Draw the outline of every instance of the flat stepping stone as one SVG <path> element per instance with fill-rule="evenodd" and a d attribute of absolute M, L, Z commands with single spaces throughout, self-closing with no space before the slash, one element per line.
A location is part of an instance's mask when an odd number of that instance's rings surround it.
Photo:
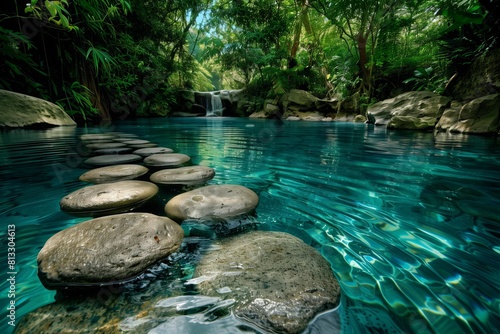
<path fill-rule="evenodd" d="M 162 170 L 154 173 L 150 176 L 150 180 L 155 183 L 160 184 L 181 184 L 185 185 L 202 184 L 214 177 L 215 171 L 211 168 L 204 166 L 190 166 L 186 167 L 182 167 L 173 169 Z"/>
<path fill-rule="evenodd" d="M 162 217 L 147 213 L 127 213 L 94 219 L 80 223 L 59 232 L 47 240 L 37 257 L 39 277 L 43 285 L 49 289 L 72 286 L 82 286 L 120 282 L 135 277 L 140 274 L 153 264 L 165 258 L 180 247 L 183 237 L 183 230 L 179 225 L 166 217 Z"/>
<path fill-rule="evenodd" d="M 86 142 L 95 141 L 105 141 L 103 140 L 112 141 L 115 137 L 116 136 L 109 134 L 84 134 L 80 136 L 80 138 L 81 140 Z"/>
<path fill-rule="evenodd" d="M 169 201 L 165 207 L 165 211 L 168 216 L 177 221 L 182 221 L 188 219 L 195 219 L 209 217 L 230 217 L 250 212 L 258 205 L 259 199 L 256 193 L 246 187 L 238 185 L 210 185 L 193 190 L 176 196 Z"/>
<path fill-rule="evenodd" d="M 121 142 L 121 143 L 129 141 L 134 140 L 134 138 L 114 138 L 113 141 L 116 142 Z"/>
<path fill-rule="evenodd" d="M 144 148 L 138 149 L 133 152 L 133 154 L 136 154 L 145 157 L 155 154 L 169 153 L 173 153 L 174 152 L 172 149 L 164 147 L 153 147 L 151 148 Z"/>
<path fill-rule="evenodd" d="M 128 164 L 111 166 L 97 168 L 86 172 L 78 178 L 82 181 L 97 184 L 114 182 L 118 181 L 129 180 L 137 178 L 147 173 L 149 169 L 145 167 L 140 165 Z"/>
<path fill-rule="evenodd" d="M 108 143 L 96 143 L 86 144 L 86 148 L 88 148 L 94 150 L 100 149 L 117 148 L 125 147 L 128 145 L 121 143 L 115 142 L 112 142 Z"/>
<path fill-rule="evenodd" d="M 133 148 L 125 147 L 121 147 L 117 148 L 110 148 L 100 149 L 93 151 L 93 153 L 105 155 L 109 155 L 122 154 L 131 153 L 133 150 Z"/>
<path fill-rule="evenodd" d="M 184 154 L 178 153 L 170 153 L 166 154 L 154 154 L 149 156 L 144 159 L 144 163 L 148 166 L 160 167 L 179 166 L 189 161 L 190 157 Z"/>
<path fill-rule="evenodd" d="M 127 144 L 129 148 L 130 147 L 135 149 L 148 148 L 153 148 L 159 146 L 155 143 L 146 143 L 144 144 Z"/>
<path fill-rule="evenodd" d="M 151 142 L 147 140 L 134 139 L 132 140 L 123 141 L 124 144 L 129 145 L 137 145 L 150 144 Z"/>
<path fill-rule="evenodd" d="M 150 182 L 130 180 L 108 183 L 88 186 L 73 192 L 63 198 L 60 202 L 60 210 L 76 216 L 100 216 L 127 212 L 136 208 L 142 205 L 157 194 L 158 190 L 158 186 Z"/>
<path fill-rule="evenodd" d="M 115 135 L 117 136 L 115 137 L 122 138 L 129 138 L 129 140 L 132 140 L 139 137 L 139 136 L 135 134 L 125 133 L 120 133 Z"/>
<path fill-rule="evenodd" d="M 217 241 L 201 259 L 191 280 L 202 295 L 212 296 L 234 301 L 234 312 L 237 317 L 269 332 L 284 333 L 302 333 L 312 319 L 319 313 L 336 307 L 340 301 L 340 287 L 327 260 L 322 257 L 319 252 L 299 239 L 289 234 L 280 232 L 254 231 Z"/>
<path fill-rule="evenodd" d="M 85 160 L 85 164 L 93 166 L 106 166 L 113 165 L 130 163 L 135 162 L 142 160 L 141 156 L 133 154 L 124 154 L 122 155 L 102 155 L 90 158 Z"/>

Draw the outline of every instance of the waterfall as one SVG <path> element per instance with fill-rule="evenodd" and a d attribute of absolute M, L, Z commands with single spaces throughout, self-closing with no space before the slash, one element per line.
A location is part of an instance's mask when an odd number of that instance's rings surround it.
<path fill-rule="evenodd" d="M 197 107 L 197 111 L 205 110 L 205 116 L 211 117 L 218 116 L 223 116 L 224 109 L 226 112 L 226 114 L 231 114 L 231 98 L 229 94 L 231 92 L 226 90 L 219 91 L 213 91 L 203 92 L 195 91 L 194 94 L 195 100 L 194 102 Z M 229 107 L 229 109 L 225 108 Z"/>
<path fill-rule="evenodd" d="M 209 92 L 210 94 L 210 100 L 209 102 L 207 98 L 206 104 L 206 108 L 207 112 L 206 111 L 206 116 L 222 116 L 223 111 L 223 107 L 222 102 L 220 95 L 220 92 Z"/>

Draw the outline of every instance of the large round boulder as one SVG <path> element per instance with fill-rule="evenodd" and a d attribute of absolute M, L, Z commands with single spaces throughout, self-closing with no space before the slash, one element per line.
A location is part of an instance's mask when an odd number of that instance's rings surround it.
<path fill-rule="evenodd" d="M 286 233 L 276 232 L 253 231 L 230 238 L 218 240 L 214 248 L 203 256 L 195 271 L 192 282 L 197 282 L 197 288 L 201 294 L 235 300 L 235 314 L 240 318 L 255 324 L 260 328 L 270 329 L 274 332 L 285 333 L 301 333 L 316 314 L 339 305 L 340 286 L 332 272 L 330 265 L 316 250 L 299 239 Z"/>
<path fill-rule="evenodd" d="M 56 104 L 34 97 L 0 89 L 0 128 L 9 127 L 42 126 L 42 127 L 55 126 L 75 126 L 76 124 L 66 112 Z"/>
<path fill-rule="evenodd" d="M 149 156 L 144 159 L 144 163 L 148 166 L 155 167 L 172 167 L 179 166 L 189 161 L 190 157 L 184 154 L 178 153 L 166 153 L 164 154 L 154 154 Z"/>
<path fill-rule="evenodd" d="M 127 212 L 139 207 L 156 195 L 159 189 L 156 185 L 150 182 L 142 181 L 127 180 L 112 183 L 108 183 L 88 186 L 75 191 L 64 197 L 60 202 L 60 210 L 76 216 L 100 216 Z"/>
<path fill-rule="evenodd" d="M 165 258 L 180 247 L 183 237 L 183 230 L 178 224 L 166 217 L 161 217 L 147 213 L 127 213 L 93 219 L 73 226 L 59 232 L 47 240 L 37 257 L 39 276 L 43 285 L 50 289 L 60 287 L 113 283 L 119 282 L 135 277 L 155 263 Z"/>
<path fill-rule="evenodd" d="M 185 185 L 202 184 L 214 177 L 215 173 L 214 169 L 204 166 L 189 166 L 187 167 L 183 167 L 171 169 L 161 170 L 154 173 L 150 176 L 150 180 L 155 183 L 160 184 L 181 184 Z"/>
<path fill-rule="evenodd" d="M 97 168 L 86 172 L 78 178 L 82 181 L 97 184 L 114 182 L 118 181 L 129 180 L 137 178 L 147 173 L 149 169 L 145 167 L 140 165 L 130 164 L 125 164 L 123 165 L 109 166 Z"/>
<path fill-rule="evenodd" d="M 178 195 L 173 198 L 166 204 L 165 209 L 166 214 L 173 219 L 178 221 L 182 221 L 186 219 L 195 219 L 207 217 L 230 217 L 250 212 L 258 205 L 259 199 L 256 193 L 246 187 L 238 185 L 211 185 L 203 187 Z"/>

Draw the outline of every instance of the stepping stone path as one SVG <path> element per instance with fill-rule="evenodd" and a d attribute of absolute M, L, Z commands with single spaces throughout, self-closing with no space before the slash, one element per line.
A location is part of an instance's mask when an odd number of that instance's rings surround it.
<path fill-rule="evenodd" d="M 145 166 L 158 167 L 172 167 L 179 166 L 189 161 L 190 157 L 184 154 L 178 153 L 170 153 L 166 154 L 154 154 L 149 156 L 144 159 Z"/>
<path fill-rule="evenodd" d="M 340 289 L 328 263 L 319 253 L 299 239 L 285 233 L 273 232 L 244 232 L 259 225 L 246 214 L 255 209 L 259 201 L 257 194 L 242 185 L 209 185 L 170 198 L 163 209 L 168 217 L 160 217 L 150 213 L 125 213 L 139 207 L 157 195 L 159 187 L 151 182 L 131 180 L 149 173 L 148 167 L 129 163 L 143 161 L 144 165 L 154 167 L 178 167 L 158 171 L 149 176 L 151 181 L 160 184 L 199 185 L 215 177 L 214 169 L 203 166 L 180 167 L 191 157 L 142 139 L 135 135 L 118 132 L 101 134 L 83 134 L 80 138 L 85 147 L 100 155 L 84 160 L 87 166 L 105 166 L 90 170 L 80 176 L 80 181 L 97 183 L 72 192 L 59 201 L 61 210 L 77 216 L 106 216 L 86 221 L 60 231 L 49 239 L 38 255 L 38 271 L 41 282 L 48 289 L 67 289 L 73 287 L 103 286 L 126 282 L 133 287 L 123 296 L 118 294 L 102 305 L 99 297 L 76 300 L 69 297 L 38 309 L 23 318 L 15 329 L 19 333 L 60 332 L 70 328 L 78 328 L 92 332 L 120 332 L 127 331 L 157 333 L 185 328 L 190 331 L 203 331 L 203 327 L 192 327 L 190 314 L 206 312 L 199 306 L 217 308 L 222 312 L 234 312 L 239 318 L 267 331 L 286 333 L 300 333 L 317 313 L 338 305 Z M 184 246 L 180 252 L 169 257 L 169 262 L 190 257 L 192 262 L 199 260 L 198 250 L 202 256 L 193 278 L 185 283 L 194 285 L 203 296 L 181 296 L 171 298 L 173 294 L 185 294 L 184 288 L 175 287 L 178 277 L 183 276 L 185 263 L 171 266 L 160 262 L 180 248 L 184 234 L 214 239 L 216 244 L 202 250 Z M 161 308 L 167 309 L 182 304 L 181 314 L 165 315 Z M 223 330 L 240 333 L 239 324 L 231 324 Z M 161 268 L 169 275 L 157 276 L 153 268 Z M 142 303 L 130 303 L 130 298 L 144 298 Z M 143 284 L 153 289 L 144 292 Z M 173 220 L 184 222 L 182 228 Z M 192 312 L 185 316 L 184 309 Z"/>
<path fill-rule="evenodd" d="M 49 239 L 39 253 L 37 258 L 40 278 L 44 286 L 50 289 L 60 286 L 79 286 L 93 284 L 103 284 L 120 282 L 137 276 L 153 264 L 165 258 L 180 247 L 183 237 L 183 230 L 179 225 L 168 218 L 146 213 L 126 213 L 93 219 L 73 226 L 57 233 Z"/>
<path fill-rule="evenodd" d="M 201 294 L 235 300 L 235 316 L 255 324 L 260 328 L 271 328 L 278 333 L 301 333 L 316 314 L 337 306 L 340 298 L 340 286 L 333 274 L 329 263 L 313 248 L 290 234 L 278 232 L 255 231 L 214 242 L 213 249 L 202 257 L 193 276 L 192 282 L 199 282 L 196 286 Z"/>
<path fill-rule="evenodd" d="M 143 148 L 133 151 L 133 154 L 135 154 L 145 157 L 155 154 L 161 154 L 172 153 L 174 152 L 172 149 L 164 147 L 155 147 L 151 148 Z"/>
<path fill-rule="evenodd" d="M 169 185 L 174 184 L 181 184 L 185 185 L 202 184 L 211 179 L 215 176 L 215 171 L 211 168 L 203 166 L 189 166 L 187 167 L 183 167 L 158 171 L 154 173 L 150 176 L 150 181 L 159 184 L 165 184 Z"/>
<path fill-rule="evenodd" d="M 143 160 L 141 156 L 133 154 L 125 154 L 121 155 L 102 155 L 89 158 L 84 161 L 85 164 L 93 166 L 104 166 L 115 165 L 140 161 Z"/>
<path fill-rule="evenodd" d="M 207 217 L 230 217 L 250 212 L 255 209 L 259 201 L 257 194 L 251 190 L 243 186 L 237 185 L 210 185 L 193 190 L 176 196 L 169 201 L 165 207 L 165 212 L 168 216 L 177 221 L 182 221 L 188 219 L 195 219 Z"/>
<path fill-rule="evenodd" d="M 64 197 L 60 202 L 60 206 L 61 210 L 76 216 L 100 216 L 127 212 L 140 206 L 156 195 L 159 189 L 156 185 L 150 182 L 129 180 L 88 186 L 77 190 Z"/>
<path fill-rule="evenodd" d="M 110 166 L 93 169 L 81 175 L 79 179 L 82 181 L 97 184 L 114 182 L 118 181 L 129 180 L 137 178 L 147 173 L 149 169 L 143 166 L 139 165 L 129 164 Z"/>

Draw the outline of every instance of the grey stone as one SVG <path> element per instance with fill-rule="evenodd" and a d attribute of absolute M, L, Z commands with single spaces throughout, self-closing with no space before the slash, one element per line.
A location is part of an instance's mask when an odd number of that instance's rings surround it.
<path fill-rule="evenodd" d="M 458 122 L 460 113 L 460 111 L 463 105 L 460 103 L 456 101 L 452 101 L 451 106 L 447 109 L 446 109 L 441 117 L 435 127 L 436 130 L 441 131 L 446 131 L 453 125 Z"/>
<path fill-rule="evenodd" d="M 92 142 L 97 141 L 95 142 L 104 141 L 108 142 L 114 140 L 115 136 L 111 134 L 93 133 L 89 134 L 84 134 L 80 136 L 80 139 L 85 142 Z"/>
<path fill-rule="evenodd" d="M 105 166 L 121 164 L 136 162 L 142 160 L 141 156 L 133 154 L 124 154 L 122 155 L 106 155 L 96 156 L 85 160 L 84 163 L 88 165 L 95 166 Z"/>
<path fill-rule="evenodd" d="M 254 231 L 216 242 L 214 249 L 203 256 L 195 271 L 193 281 L 198 283 L 197 288 L 201 294 L 211 296 L 235 300 L 235 314 L 240 318 L 255 324 L 261 328 L 271 329 L 275 332 L 284 333 L 301 333 L 316 314 L 339 305 L 340 287 L 331 270 L 331 266 L 316 250 L 297 238 L 286 233 L 274 232 Z"/>
<path fill-rule="evenodd" d="M 76 124 L 66 112 L 55 104 L 41 99 L 26 95 L 4 90 L 0 90 L 0 127 L 15 127 L 38 126 L 75 126 Z"/>
<path fill-rule="evenodd" d="M 449 127 L 447 131 L 471 134 L 497 134 L 500 129 L 500 94 L 494 94 L 472 100 L 463 106 L 460 111 L 457 122 Z"/>
<path fill-rule="evenodd" d="M 61 210 L 70 214 L 78 216 L 100 216 L 127 212 L 140 206 L 156 195 L 159 189 L 156 185 L 150 182 L 126 180 L 112 183 L 101 184 L 84 187 L 69 194 L 60 201 L 60 206 Z"/>
<path fill-rule="evenodd" d="M 144 159 L 144 163 L 148 166 L 164 167 L 175 166 L 179 166 L 189 161 L 190 157 L 184 154 L 176 153 L 167 153 L 165 154 L 154 154 L 149 156 Z"/>
<path fill-rule="evenodd" d="M 44 286 L 50 289 L 65 286 L 77 286 L 93 284 L 115 283 L 135 277 L 155 263 L 165 258 L 180 247 L 183 237 L 183 230 L 179 225 L 168 218 L 145 213 L 127 213 L 93 219 L 70 227 L 59 232 L 47 240 L 37 257 L 39 276 Z"/>
<path fill-rule="evenodd" d="M 396 129 L 417 130 L 421 130 L 432 129 L 436 124 L 436 118 L 432 117 L 424 117 L 420 118 L 412 116 L 393 116 L 387 125 L 387 129 Z"/>
<path fill-rule="evenodd" d="M 157 147 L 157 144 L 155 143 L 145 143 L 143 144 L 128 144 L 129 147 L 136 149 L 148 148 L 152 148 Z"/>
<path fill-rule="evenodd" d="M 135 139 L 131 139 L 133 140 L 122 141 L 124 144 L 129 145 L 138 145 L 149 144 L 152 142 L 145 140 Z"/>
<path fill-rule="evenodd" d="M 214 169 L 204 166 L 190 166 L 186 167 L 183 167 L 158 171 L 154 173 L 150 176 L 150 180 L 155 183 L 160 184 L 182 184 L 187 185 L 198 184 L 202 184 L 214 177 L 215 173 Z"/>
<path fill-rule="evenodd" d="M 212 185 L 203 187 L 178 195 L 173 198 L 166 204 L 165 209 L 166 215 L 177 221 L 182 221 L 186 219 L 210 217 L 229 217 L 234 216 L 252 211 L 258 204 L 259 199 L 256 193 L 246 187 L 238 185 Z"/>
<path fill-rule="evenodd" d="M 105 142 L 103 143 L 95 143 L 87 144 L 86 147 L 87 148 L 94 150 L 100 149 L 119 148 L 126 147 L 127 145 L 123 143 L 114 142 L 110 143 Z"/>
<path fill-rule="evenodd" d="M 163 147 L 154 147 L 150 148 L 142 148 L 134 151 L 133 154 L 136 154 L 145 157 L 155 154 L 169 153 L 173 153 L 173 150 L 169 148 Z"/>
<path fill-rule="evenodd" d="M 426 91 L 414 91 L 401 94 L 393 98 L 378 102 L 369 107 L 367 112 L 375 118 L 375 125 L 386 125 L 390 123 L 392 118 L 396 116 L 401 117 L 412 117 L 420 119 L 418 122 L 410 118 L 399 118 L 390 124 L 393 129 L 400 125 L 406 128 L 413 126 L 418 129 L 432 129 L 445 110 L 450 105 L 451 99 L 441 96 L 435 93 Z"/>
<path fill-rule="evenodd" d="M 124 147 L 121 147 L 117 148 L 112 148 L 100 149 L 93 151 L 93 153 L 103 155 L 109 155 L 124 154 L 131 153 L 134 149 L 132 148 Z"/>
<path fill-rule="evenodd" d="M 295 89 L 291 89 L 291 90 L 283 95 L 283 103 L 284 113 L 290 112 L 303 111 L 313 111 L 317 109 L 315 103 L 319 99 L 307 91 Z"/>
<path fill-rule="evenodd" d="M 96 184 L 107 183 L 119 181 L 128 180 L 134 179 L 143 175 L 148 172 L 148 168 L 140 165 L 128 164 L 122 165 L 110 166 L 93 169 L 82 174 L 79 178 L 81 181 L 88 182 Z"/>

